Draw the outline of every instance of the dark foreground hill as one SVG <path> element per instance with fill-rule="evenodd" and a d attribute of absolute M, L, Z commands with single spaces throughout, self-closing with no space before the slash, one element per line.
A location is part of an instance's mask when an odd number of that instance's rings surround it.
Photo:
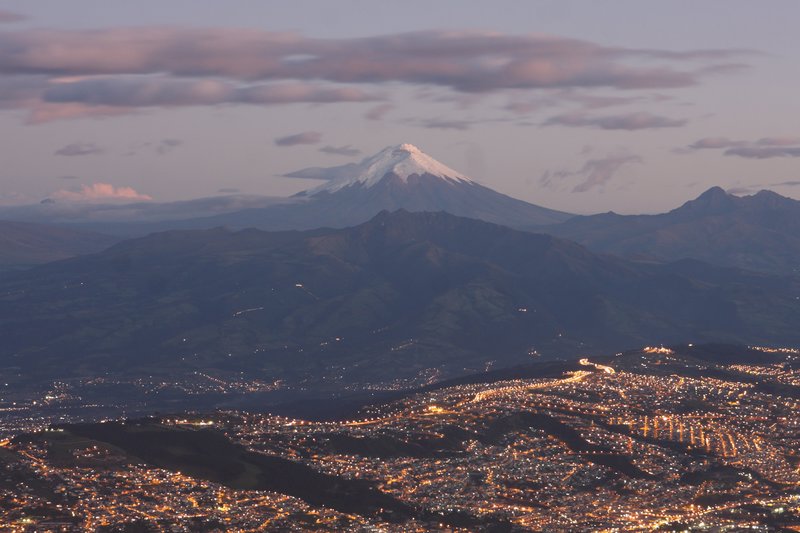
<path fill-rule="evenodd" d="M 656 215 L 620 215 L 611 213 L 573 218 L 561 224 L 544 227 L 542 231 L 578 242 L 596 251 L 613 254 L 632 259 L 665 262 L 688 257 L 726 266 L 783 274 L 800 274 L 800 202 L 765 190 L 751 196 L 737 197 L 715 186 L 697 198 L 667 213 Z"/>
<path fill-rule="evenodd" d="M 271 233 L 256 230 L 167 232 L 121 243 L 101 253 L 39 267 L 0 283 L 0 368 L 16 367 L 31 375 L 54 376 L 153 371 L 186 372 L 214 368 L 297 382 L 307 379 L 343 384 L 418 376 L 435 368 L 437 378 L 483 369 L 490 360 L 501 366 L 527 361 L 532 356 L 566 356 L 659 343 L 685 342 L 800 343 L 797 280 L 714 267 L 692 260 L 666 265 L 643 265 L 596 254 L 567 241 L 441 213 L 398 213 L 382 213 L 364 225 L 342 230 Z"/>
<path fill-rule="evenodd" d="M 48 262 L 67 258 L 79 255 L 101 251 L 120 239 L 93 232 L 70 229 L 49 225 L 10 221 L 0 221 L 0 270 L 20 269 Z"/>

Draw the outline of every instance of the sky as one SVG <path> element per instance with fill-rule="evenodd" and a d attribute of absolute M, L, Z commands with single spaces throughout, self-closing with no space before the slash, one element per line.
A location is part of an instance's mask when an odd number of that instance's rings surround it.
<path fill-rule="evenodd" d="M 142 0 L 127 3 L 102 0 L 0 1 L 0 205 L 36 204 L 46 198 L 60 203 L 165 202 L 220 195 L 288 196 L 317 183 L 283 176 L 304 167 L 337 166 L 369 156 L 389 145 L 412 143 L 445 164 L 498 191 L 537 204 L 574 213 L 654 213 L 672 209 L 716 184 L 735 194 L 750 194 L 764 188 L 800 199 L 800 60 L 800 2 L 588 0 L 496 1 L 254 0 Z"/>

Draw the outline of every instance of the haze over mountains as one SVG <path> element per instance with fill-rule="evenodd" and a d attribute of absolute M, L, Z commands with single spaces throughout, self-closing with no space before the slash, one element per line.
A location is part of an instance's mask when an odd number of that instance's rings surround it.
<path fill-rule="evenodd" d="M 250 372 L 276 379 L 338 380 L 345 383 L 412 377 L 434 368 L 444 376 L 480 370 L 491 360 L 499 366 L 519 363 L 539 354 L 549 357 L 620 349 L 648 343 L 720 341 L 750 343 L 800 343 L 799 281 L 729 270 L 691 261 L 662 265 L 645 265 L 593 253 L 571 242 L 442 213 L 397 213 L 381 213 L 371 221 L 349 229 L 272 233 L 252 229 L 235 232 L 223 229 L 166 232 L 123 242 L 101 253 L 46 265 L 9 277 L 0 284 L 0 330 L 3 367 L 19 367 L 29 374 L 59 376 L 107 372 L 191 371 L 212 368 Z"/>
<path fill-rule="evenodd" d="M 410 143 L 388 147 L 359 163 L 329 168 L 310 168 L 291 173 L 290 177 L 322 179 L 328 182 L 296 195 L 287 203 L 171 223 L 170 228 L 195 229 L 224 226 L 236 229 L 251 227 L 268 230 L 302 230 L 324 227 L 342 228 L 364 223 L 383 210 L 441 211 L 513 227 L 554 224 L 569 219 L 572 215 L 538 206 L 499 193 L 481 185 L 462 174 L 437 161 Z"/>
<path fill-rule="evenodd" d="M 127 214 L 124 206 L 92 207 L 86 211 L 92 216 L 83 217 L 74 209 L 64 209 L 55 204 L 5 209 L 8 217 L 51 221 L 126 236 L 139 236 L 156 231 L 172 229 L 205 229 L 222 226 L 238 229 L 251 227 L 267 230 L 303 230 L 321 227 L 348 227 L 365 222 L 384 210 L 441 211 L 514 227 L 539 226 L 565 221 L 573 215 L 542 207 L 504 195 L 477 183 L 461 173 L 444 165 L 410 143 L 388 147 L 359 163 L 329 168 L 312 168 L 290 173 L 290 177 L 326 180 L 323 184 L 288 198 L 253 198 L 225 197 L 228 201 L 206 199 L 155 206 L 142 204 L 130 207 Z M 175 213 L 195 213 L 180 218 Z M 237 202 L 244 204 L 242 208 L 236 209 Z"/>

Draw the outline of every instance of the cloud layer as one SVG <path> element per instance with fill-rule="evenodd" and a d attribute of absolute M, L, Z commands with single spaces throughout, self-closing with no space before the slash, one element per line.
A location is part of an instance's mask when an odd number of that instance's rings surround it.
<path fill-rule="evenodd" d="M 92 30 L 65 30 L 43 29 L 0 33 L 0 105 L 32 109 L 31 123 L 85 115 L 103 116 L 134 108 L 195 105 L 360 102 L 382 100 L 382 95 L 358 86 L 391 82 L 447 88 L 462 93 L 483 93 L 500 90 L 607 88 L 618 89 L 665 89 L 695 85 L 705 76 L 741 68 L 740 58 L 753 52 L 742 50 L 690 50 L 682 52 L 607 46 L 583 40 L 541 35 L 513 35 L 476 31 L 425 31 L 363 38 L 317 39 L 291 33 L 277 33 L 251 29 L 151 27 Z M 366 118 L 379 119 L 392 108 L 386 104 L 367 110 Z M 588 107 L 601 107 L 621 102 L 624 97 L 586 101 Z"/>
<path fill-rule="evenodd" d="M 181 77 L 215 76 L 241 80 L 324 80 L 342 83 L 368 83 L 392 81 L 440 85 L 468 92 L 505 88 L 567 87 L 571 86 L 629 88 L 681 87 L 694 84 L 709 67 L 679 70 L 664 64 L 646 67 L 635 61 L 685 63 L 689 61 L 713 61 L 715 69 L 725 65 L 718 63 L 747 52 L 740 50 L 695 50 L 680 52 L 605 46 L 582 40 L 542 35 L 513 36 L 481 31 L 424 31 L 363 38 L 335 39 L 314 39 L 295 34 L 243 29 L 211 28 L 203 29 L 147 27 L 95 30 L 30 30 L 0 35 L 0 70 L 7 74 L 39 73 L 63 76 L 77 76 L 166 73 Z"/>

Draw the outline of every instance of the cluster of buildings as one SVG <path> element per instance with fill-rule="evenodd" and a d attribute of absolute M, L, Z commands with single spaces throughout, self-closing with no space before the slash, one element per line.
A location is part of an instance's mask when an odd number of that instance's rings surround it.
<path fill-rule="evenodd" d="M 696 365 L 662 349 L 599 364 L 584 360 L 584 368 L 559 377 L 461 385 L 417 394 L 387 405 L 370 406 L 361 417 L 331 422 L 301 420 L 263 414 L 234 411 L 164 417 L 161 424 L 183 428 L 214 428 L 251 450 L 300 462 L 329 475 L 362 480 L 428 516 L 461 514 L 478 520 L 491 518 L 522 530 L 596 530 L 637 531 L 676 527 L 700 529 L 723 528 L 765 530 L 800 526 L 800 406 L 792 380 L 796 371 L 784 366 Z M 66 435 L 4 441 L 0 457 L 1 521 L 23 525 L 25 520 L 63 520 L 83 529 L 139 521 L 169 529 L 197 524 L 243 530 L 327 529 L 332 530 L 427 530 L 437 525 L 416 519 L 403 524 L 386 524 L 373 517 L 341 512 L 277 493 L 241 491 L 136 462 L 102 443 L 71 440 Z M 22 467 L 43 483 L 24 484 L 10 472 Z M 752 376 L 784 386 L 769 392 L 751 381 Z M 443 523 L 442 529 L 459 529 Z"/>

